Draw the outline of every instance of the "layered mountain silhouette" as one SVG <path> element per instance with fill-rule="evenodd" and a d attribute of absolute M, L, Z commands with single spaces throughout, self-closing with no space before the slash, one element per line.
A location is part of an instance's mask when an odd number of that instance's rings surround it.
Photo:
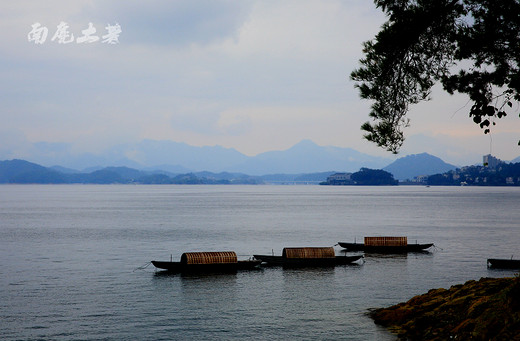
<path fill-rule="evenodd" d="M 254 156 L 247 156 L 234 149 L 217 146 L 211 146 L 199 147 L 177 142 L 169 141 L 144 140 L 138 143 L 119 145 L 98 154 L 86 153 L 80 154 L 74 153 L 71 146 L 63 143 L 37 143 L 32 146 L 33 151 L 30 156 L 23 158 L 38 164 L 51 167 L 57 165 L 70 170 L 83 171 L 92 171 L 111 166 L 121 166 L 150 171 L 159 169 L 174 173 L 182 173 L 208 171 L 216 173 L 225 172 L 236 172 L 254 175 L 285 173 L 308 173 L 334 171 L 342 171 L 353 172 L 357 171 L 362 167 L 375 168 L 379 169 L 389 164 L 393 159 L 367 155 L 350 148 L 344 148 L 328 146 L 320 146 L 309 140 L 305 140 L 286 150 L 265 152 Z M 0 159 L 12 159 L 12 157 L 3 157 L 0 153 Z"/>
<path fill-rule="evenodd" d="M 363 154 L 355 152 L 351 152 L 361 159 L 354 162 L 350 159 L 345 161 L 343 151 L 339 148 L 320 147 L 306 141 L 284 152 L 265 153 L 262 157 L 248 160 L 235 167 L 245 172 L 221 172 L 217 173 L 208 171 L 190 172 L 173 172 L 167 169 L 137 169 L 124 166 L 94 167 L 81 171 L 60 166 L 46 167 L 23 160 L 12 160 L 0 161 L 0 183 L 95 183 L 99 184 L 112 183 L 183 184 L 234 184 L 281 183 L 319 183 L 337 171 L 346 172 L 347 165 L 362 165 L 358 168 L 372 169 L 364 166 L 375 160 L 368 158 L 365 162 L 361 161 Z M 395 179 L 402 180 L 411 179 L 420 175 L 431 175 L 445 172 L 457 168 L 446 163 L 437 157 L 425 153 L 402 157 L 382 169 L 393 175 Z M 315 172 L 309 171 L 313 164 L 318 164 L 322 167 L 336 167 L 334 170 Z M 330 158 L 329 154 L 338 154 L 336 158 Z M 172 167 L 184 170 L 184 166 Z M 382 167 L 371 167 L 378 170 Z M 329 151 L 321 153 L 324 149 Z"/>
<path fill-rule="evenodd" d="M 352 172 L 358 171 L 362 167 L 378 169 L 388 164 L 392 160 L 386 158 L 376 157 L 361 153 L 353 149 L 328 146 L 320 146 L 309 140 L 304 140 L 289 149 L 282 151 L 272 151 L 263 153 L 247 159 L 240 163 L 230 167 L 230 171 L 240 172 L 253 175 L 259 175 L 273 173 L 306 173 L 332 171 L 334 170 Z"/>

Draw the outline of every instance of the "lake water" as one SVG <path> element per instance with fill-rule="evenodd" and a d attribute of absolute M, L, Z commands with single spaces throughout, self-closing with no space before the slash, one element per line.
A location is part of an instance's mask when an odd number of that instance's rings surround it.
<path fill-rule="evenodd" d="M 520 258 L 520 188 L 448 187 L 405 187 L 257 186 L 3 185 L 0 190 L 0 332 L 3 340 L 279 340 L 290 338 L 302 340 L 395 340 L 394 336 L 373 323 L 366 314 L 369 309 L 398 303 L 434 288 L 446 288 L 472 279 L 512 276 L 516 272 L 487 269 L 486 258 Z M 269 268 L 233 274 L 180 276 L 157 273 L 151 265 L 142 269 L 151 260 L 178 260 L 183 252 L 234 250 L 243 260 L 255 253 L 279 254 L 285 246 L 333 246 L 339 241 L 362 241 L 362 237 L 379 235 L 408 236 L 408 242 L 435 242 L 436 248 L 429 253 L 394 256 L 366 256 L 364 264 L 322 269 L 297 269 Z"/>

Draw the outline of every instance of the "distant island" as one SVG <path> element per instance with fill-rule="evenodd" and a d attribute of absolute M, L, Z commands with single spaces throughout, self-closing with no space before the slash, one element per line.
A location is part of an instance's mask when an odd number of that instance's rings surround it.
<path fill-rule="evenodd" d="M 320 185 L 331 185 L 333 186 L 350 185 L 381 186 L 382 185 L 398 185 L 398 181 L 394 179 L 392 174 L 383 170 L 377 170 L 365 168 L 361 168 L 360 172 L 350 173 L 335 173 L 328 177 L 326 181 L 320 183 Z"/>

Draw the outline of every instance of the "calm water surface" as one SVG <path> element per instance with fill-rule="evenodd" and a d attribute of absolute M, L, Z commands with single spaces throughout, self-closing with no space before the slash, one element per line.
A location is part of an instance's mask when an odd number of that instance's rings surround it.
<path fill-rule="evenodd" d="M 512 276 L 514 272 L 487 269 L 486 258 L 520 258 L 520 188 L 429 187 L 221 186 L 186 186 L 0 185 L 0 317 L 0 334 L 3 340 L 230 340 L 235 339 L 278 340 L 291 338 L 305 340 L 394 340 L 394 336 L 374 324 L 366 315 L 368 309 L 395 304 L 434 288 L 444 288 L 473 279 Z M 374 235 L 408 236 L 409 242 L 434 242 L 438 248 L 429 253 L 394 256 L 366 256 L 364 264 L 322 269 L 294 269 L 270 268 L 224 275 L 163 275 L 150 266 L 136 271 L 151 260 L 178 260 L 182 252 L 234 250 L 243 260 L 255 253 L 280 253 L 285 246 L 333 246 L 339 241 L 361 241 L 363 237 Z"/>

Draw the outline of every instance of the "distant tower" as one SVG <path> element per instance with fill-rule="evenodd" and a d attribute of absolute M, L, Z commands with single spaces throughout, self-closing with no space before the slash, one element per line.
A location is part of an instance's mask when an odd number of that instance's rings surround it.
<path fill-rule="evenodd" d="M 500 160 L 494 157 L 490 154 L 483 156 L 483 165 L 491 169 L 495 169 L 498 165 L 500 162 Z"/>

